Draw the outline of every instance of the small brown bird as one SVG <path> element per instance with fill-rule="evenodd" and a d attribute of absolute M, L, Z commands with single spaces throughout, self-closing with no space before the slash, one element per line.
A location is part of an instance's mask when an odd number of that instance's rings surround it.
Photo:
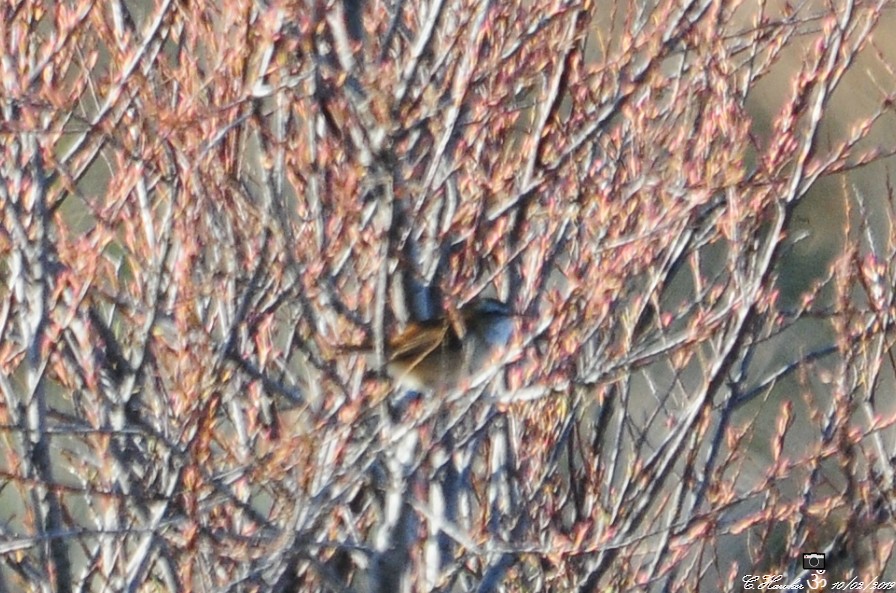
<path fill-rule="evenodd" d="M 492 298 L 479 298 L 460 308 L 456 323 L 446 316 L 420 322 L 412 322 L 402 332 L 388 340 L 386 352 L 388 359 L 386 370 L 397 383 L 408 389 L 419 391 L 455 388 L 460 381 L 476 372 L 496 349 L 506 345 L 511 336 L 515 314 L 507 303 Z"/>
<path fill-rule="evenodd" d="M 492 298 L 481 298 L 473 301 L 459 310 L 460 315 L 459 328 L 447 318 L 442 318 L 411 324 L 402 332 L 389 341 L 389 360 L 386 371 L 400 384 L 409 389 L 418 390 L 451 388 L 480 368 L 495 349 L 506 345 L 512 333 L 514 313 L 506 303 Z"/>

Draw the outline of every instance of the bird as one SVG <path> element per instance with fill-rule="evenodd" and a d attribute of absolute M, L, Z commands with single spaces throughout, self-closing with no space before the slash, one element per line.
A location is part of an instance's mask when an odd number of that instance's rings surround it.
<path fill-rule="evenodd" d="M 445 315 L 432 319 L 410 323 L 404 330 L 386 341 L 386 372 L 398 385 L 413 391 L 432 391 L 456 388 L 462 381 L 481 369 L 483 365 L 496 350 L 507 345 L 512 334 L 514 319 L 517 315 L 507 303 L 493 298 L 477 298 L 461 307 L 455 316 Z"/>

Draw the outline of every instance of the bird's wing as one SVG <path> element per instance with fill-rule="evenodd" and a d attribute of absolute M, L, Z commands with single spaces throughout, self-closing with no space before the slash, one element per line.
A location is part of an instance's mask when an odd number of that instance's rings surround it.
<path fill-rule="evenodd" d="M 444 322 L 438 323 L 412 325 L 390 341 L 391 360 L 404 359 L 422 360 L 442 344 L 449 328 Z"/>

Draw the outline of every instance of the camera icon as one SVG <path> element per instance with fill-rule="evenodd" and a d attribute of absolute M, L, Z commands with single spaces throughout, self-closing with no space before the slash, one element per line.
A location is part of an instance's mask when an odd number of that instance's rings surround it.
<path fill-rule="evenodd" d="M 821 553 L 808 553 L 802 555 L 802 564 L 804 570 L 825 570 L 825 554 Z"/>

